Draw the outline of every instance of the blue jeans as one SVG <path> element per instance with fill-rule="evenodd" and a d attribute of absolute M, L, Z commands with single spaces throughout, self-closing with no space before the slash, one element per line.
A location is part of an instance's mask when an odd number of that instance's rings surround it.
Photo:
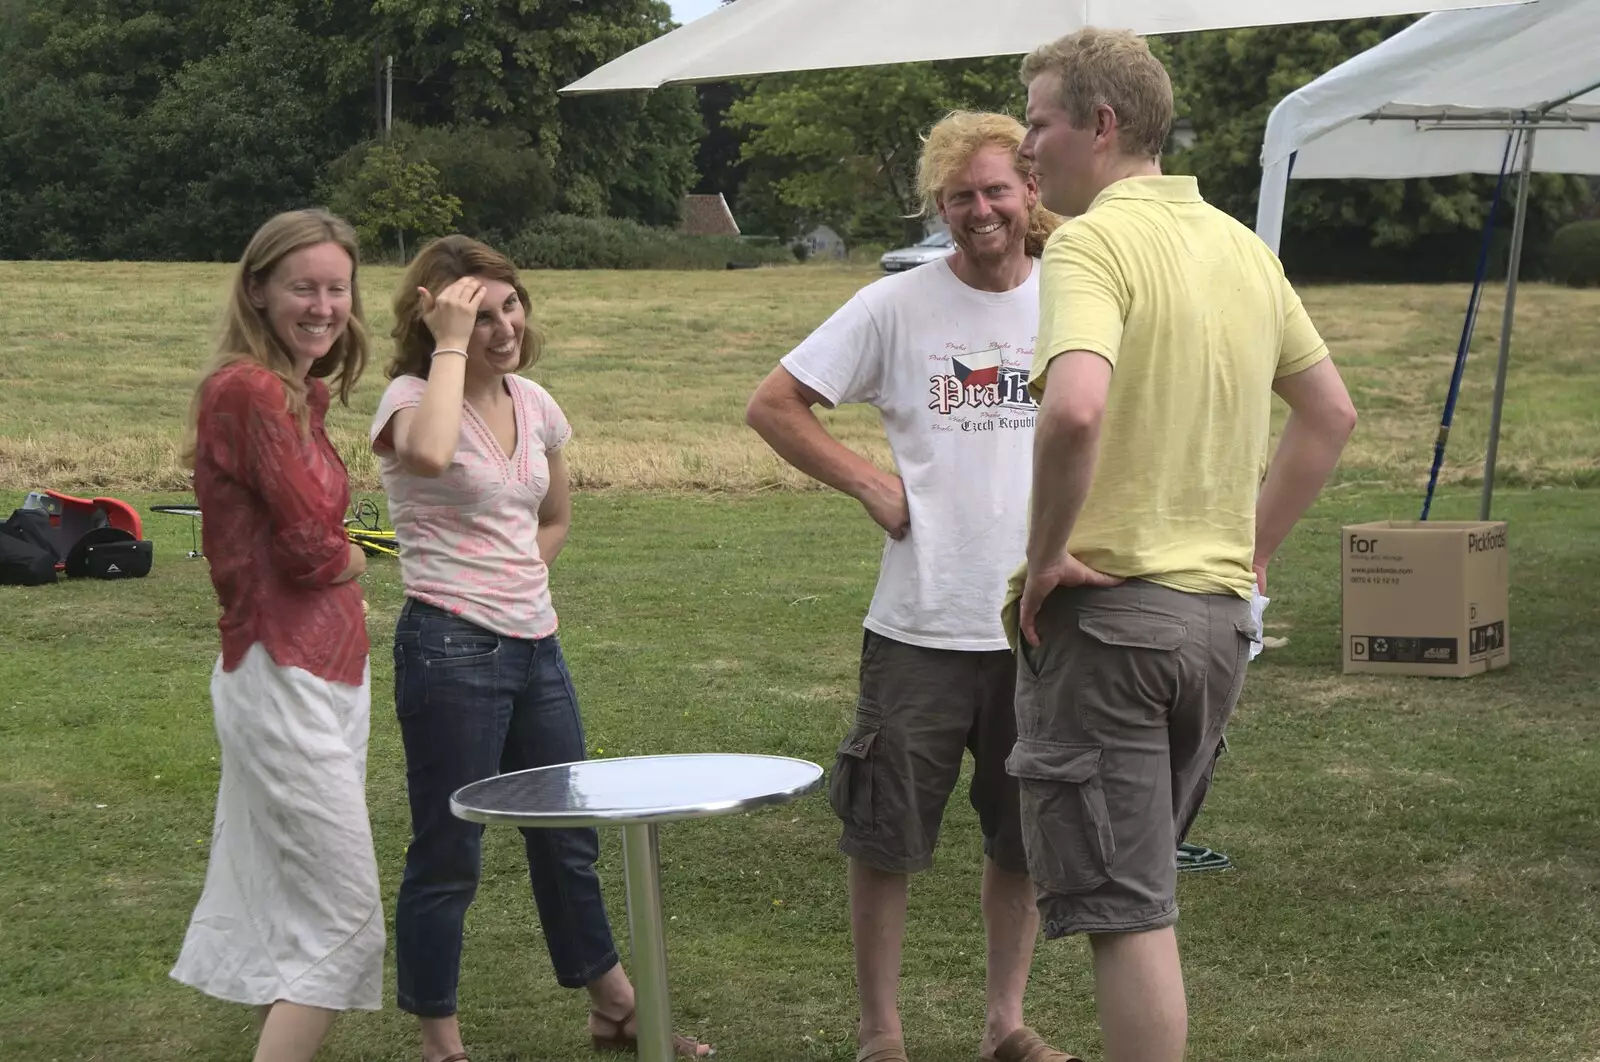
<path fill-rule="evenodd" d="M 405 747 L 412 831 L 396 912 L 397 1006 L 421 1017 L 445 1017 L 456 1013 L 464 919 L 480 877 L 482 825 L 458 819 L 449 809 L 449 795 L 462 786 L 500 773 L 585 759 L 585 740 L 573 686 L 556 635 L 532 641 L 503 636 L 409 598 L 397 623 L 394 647 L 396 708 Z M 575 989 L 591 983 L 619 962 L 595 866 L 600 846 L 595 829 L 522 829 L 534 899 L 557 981 Z"/>

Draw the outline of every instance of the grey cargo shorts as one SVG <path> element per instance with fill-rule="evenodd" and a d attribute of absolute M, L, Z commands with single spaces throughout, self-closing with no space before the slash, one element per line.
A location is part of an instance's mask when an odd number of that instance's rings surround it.
<path fill-rule="evenodd" d="M 1041 645 L 1022 644 L 1018 655 L 1017 742 L 1005 766 L 1020 781 L 1023 839 L 1046 936 L 1152 930 L 1177 922 L 1175 854 L 1204 802 L 1216 760 L 1225 747 L 1224 732 L 1243 685 L 1254 628 L 1248 601 L 1232 595 L 1185 593 L 1138 579 L 1114 587 L 1060 589 L 1046 599 L 1035 622 Z"/>
<path fill-rule="evenodd" d="M 840 745 L 829 785 L 830 803 L 843 824 L 839 848 L 843 853 L 885 873 L 913 873 L 931 867 L 946 805 L 958 781 L 965 752 L 971 751 L 975 765 L 968 798 L 979 816 L 985 854 L 1009 873 L 1025 874 L 1017 780 L 1008 775 L 1004 765 L 1015 741 L 1016 663 L 1010 651 L 964 651 L 924 648 L 889 639 L 869 630 L 864 633 L 856 719 Z"/>

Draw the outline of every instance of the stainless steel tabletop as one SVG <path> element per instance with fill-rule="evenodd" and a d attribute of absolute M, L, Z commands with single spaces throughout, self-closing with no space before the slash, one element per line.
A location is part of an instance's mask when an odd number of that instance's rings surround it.
<path fill-rule="evenodd" d="M 451 796 L 451 810 L 458 817 L 476 822 L 551 827 L 649 823 L 714 816 L 793 800 L 819 787 L 824 769 L 806 760 L 771 755 L 710 753 L 610 758 L 558 765 L 504 774 L 464 786 Z"/>

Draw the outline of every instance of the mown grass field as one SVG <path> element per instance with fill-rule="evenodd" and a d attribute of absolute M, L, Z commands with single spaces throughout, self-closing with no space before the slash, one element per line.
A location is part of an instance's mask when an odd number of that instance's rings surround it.
<path fill-rule="evenodd" d="M 1230 854 L 1238 869 L 1180 881 L 1195 1059 L 1591 1061 L 1600 1057 L 1600 608 L 1600 495 L 1591 490 L 1600 460 L 1594 368 L 1600 295 L 1534 288 L 1523 295 L 1497 509 L 1512 526 L 1514 667 L 1461 682 L 1339 675 L 1337 528 L 1348 521 L 1415 515 L 1465 292 L 1451 288 L 1347 288 L 1306 292 L 1355 389 L 1364 418 L 1344 472 L 1274 566 L 1268 633 L 1289 640 L 1254 664 L 1197 840 Z M 796 492 L 740 421 L 745 394 L 776 357 L 872 273 L 811 267 L 731 274 L 536 274 L 529 278 L 552 341 L 536 371 L 574 419 L 579 491 L 572 539 L 552 579 L 593 756 L 695 750 L 775 751 L 829 764 L 853 705 L 860 619 L 872 592 L 881 537 L 851 501 L 825 492 Z M 189 560 L 186 519 L 149 515 L 157 568 L 145 581 L 0 589 L 0 1058 L 32 1061 L 248 1058 L 250 1018 L 166 979 L 203 877 L 218 767 L 206 688 L 216 651 L 215 607 L 204 560 Z M 188 498 L 170 458 L 225 281 L 226 267 L 0 264 L 10 326 L 0 338 L 0 511 L 37 485 L 109 491 L 144 506 Z M 843 874 L 832 816 L 822 795 L 747 816 L 671 825 L 662 834 L 677 1022 L 733 1060 L 851 1060 L 854 1004 Z M 512 830 L 490 830 L 484 883 L 469 922 L 461 1014 L 475 1062 L 586 1058 L 582 998 L 553 985 Z M 912 1057 L 922 1062 L 975 1059 L 983 1005 L 976 820 L 961 796 L 952 802 L 936 866 L 914 885 L 903 997 Z M 375 668 L 369 801 L 389 914 L 407 835 L 403 766 L 391 698 L 390 632 L 402 598 L 393 562 L 375 561 L 367 578 Z M 1040 943 L 1029 1019 L 1063 1046 L 1097 1057 L 1087 953 L 1080 942 Z M 1436 516 L 1474 516 L 1496 311 L 1487 305 Z M 415 1059 L 413 1024 L 392 1006 L 339 1022 L 324 1057 L 339 1062 Z M 357 443 L 382 382 L 376 369 L 336 425 L 361 487 L 376 485 Z M 619 941 L 627 948 L 618 838 L 606 833 L 603 869 Z M 872 418 L 852 409 L 834 418 L 849 440 L 877 447 Z M 371 270 L 367 299 L 380 337 L 392 271 Z"/>
<path fill-rule="evenodd" d="M 799 267 L 716 273 L 529 273 L 536 318 L 549 338 L 545 357 L 530 373 L 554 393 L 576 427 L 570 459 L 579 488 L 750 490 L 801 484 L 742 423 L 743 406 L 754 386 L 797 341 L 876 273 L 866 268 Z M 232 267 L 222 264 L 157 265 L 0 262 L 7 326 L 0 338 L 0 370 L 7 390 L 0 408 L 0 484 L 48 483 L 87 490 L 186 489 L 175 454 L 196 375 L 209 357 Z M 1364 419 L 1341 473 L 1343 480 L 1410 488 L 1423 483 L 1456 348 L 1467 293 L 1463 287 L 1350 287 L 1310 288 L 1305 300 L 1349 378 Z M 1600 349 L 1600 294 L 1529 285 L 1520 295 L 1514 375 L 1506 407 L 1499 474 L 1507 485 L 1600 486 L 1600 408 L 1593 383 L 1595 351 Z M 329 424 L 359 487 L 377 489 L 376 468 L 365 445 L 367 424 L 384 387 L 396 268 L 371 268 L 361 274 L 376 356 L 348 412 L 336 407 Z M 1497 293 L 1485 297 L 1445 481 L 1464 484 L 1480 474 L 1500 317 Z M 849 409 L 832 416 L 845 440 L 888 461 L 871 411 Z"/>

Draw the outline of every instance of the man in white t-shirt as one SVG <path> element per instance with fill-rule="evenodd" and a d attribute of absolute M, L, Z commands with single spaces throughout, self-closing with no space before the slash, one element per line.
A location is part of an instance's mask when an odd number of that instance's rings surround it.
<path fill-rule="evenodd" d="M 843 825 L 840 848 L 849 858 L 851 916 L 861 1017 L 860 1062 L 903 1062 L 906 1058 L 897 1004 L 909 875 L 930 867 L 944 811 L 969 748 L 976 762 L 970 797 L 981 822 L 985 855 L 981 906 L 988 942 L 988 1010 L 980 1057 L 1021 1059 L 1043 1044 L 1023 1024 L 1021 1007 L 1039 923 L 1021 835 L 1017 784 L 1003 766 L 1016 738 L 1014 707 L 1016 666 L 998 615 L 1009 575 L 1024 557 L 1035 407 L 1026 386 L 1038 321 L 1038 252 L 1059 219 L 1039 208 L 1036 184 L 1016 155 L 1026 130 L 1006 115 L 956 112 L 931 129 L 919 165 L 919 190 L 950 228 L 957 247 L 952 256 L 867 285 L 787 356 L 753 394 L 746 420 L 785 461 L 857 499 L 888 535 L 875 595 L 866 617 L 856 720 L 840 747 L 830 784 L 830 800 Z M 860 402 L 879 409 L 899 474 L 887 474 L 831 437 L 811 408 Z"/>

